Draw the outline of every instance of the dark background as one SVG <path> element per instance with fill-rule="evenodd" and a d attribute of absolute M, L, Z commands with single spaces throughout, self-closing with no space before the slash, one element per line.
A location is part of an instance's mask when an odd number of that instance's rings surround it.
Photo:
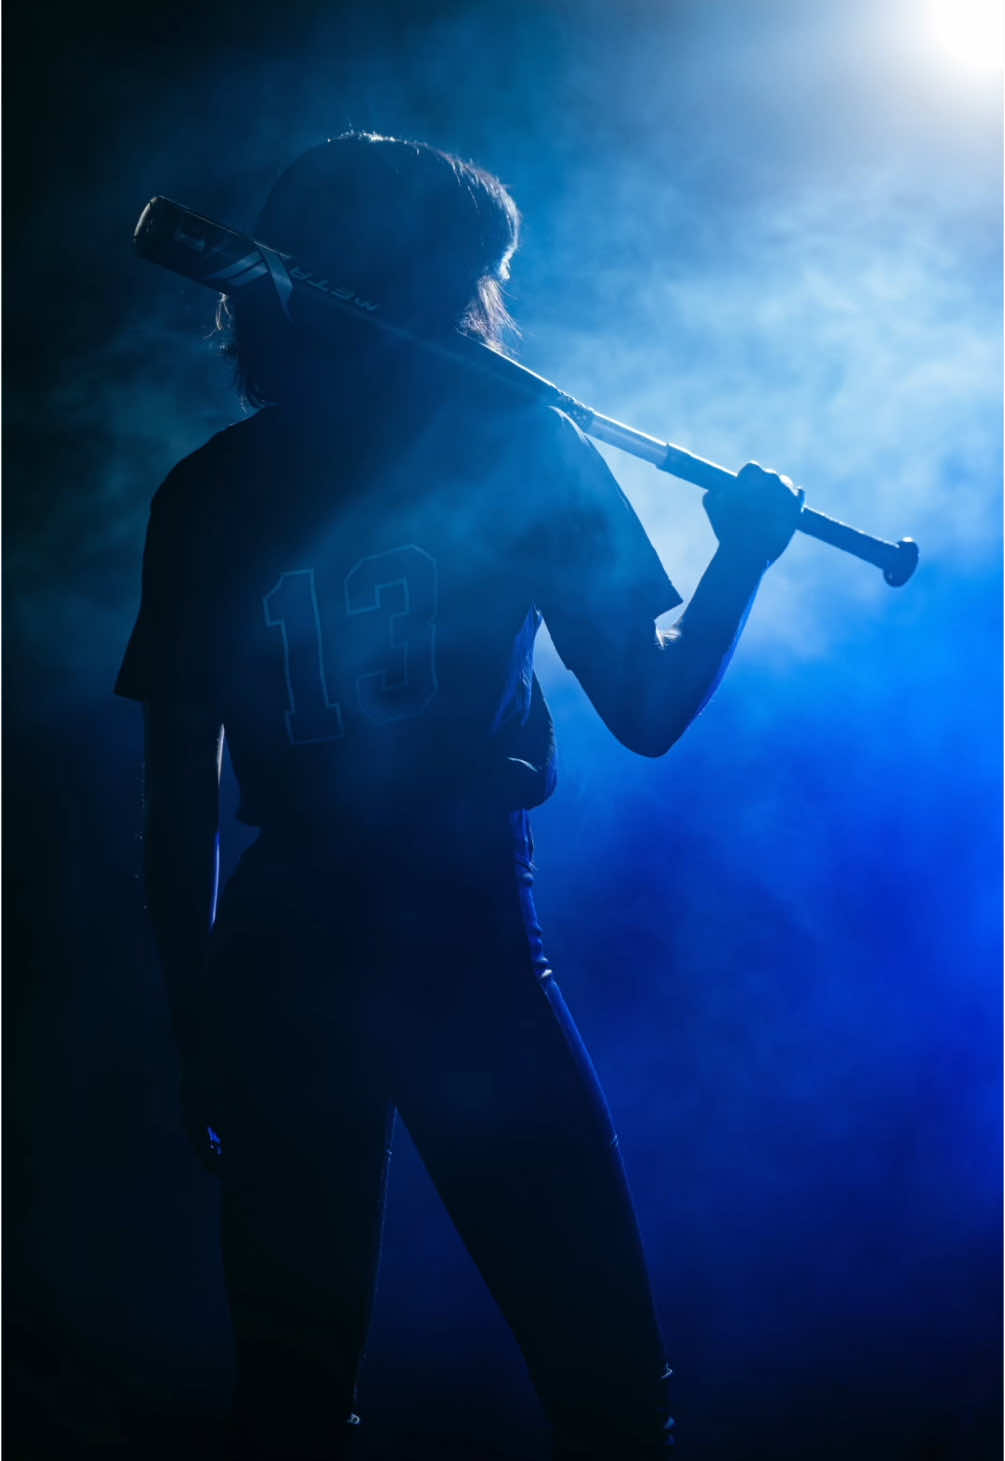
<path fill-rule="evenodd" d="M 553 960 L 601 1071 L 621 1132 L 675 1369 L 682 1459 L 840 1457 L 977 1461 L 1000 1453 L 1000 101 L 978 37 L 936 30 L 940 7 L 775 0 L 465 3 L 211 4 L 8 9 L 6 31 L 5 924 L 7 1438 L 12 1458 L 215 1455 L 231 1368 L 214 1229 L 215 1190 L 187 1153 L 174 1104 L 175 1065 L 139 887 L 141 743 L 138 712 L 109 693 L 135 608 L 147 502 L 171 464 L 240 412 L 209 339 L 212 296 L 130 258 L 129 235 L 144 200 L 160 192 L 222 220 L 249 227 L 267 186 L 298 150 L 349 126 L 424 138 L 499 171 L 527 215 L 510 304 L 524 326 L 520 358 L 601 409 L 735 467 L 754 456 L 806 482 L 812 504 L 892 539 L 911 531 L 923 545 L 918 578 L 895 593 L 870 568 L 802 539 L 765 585 L 730 676 L 702 720 L 664 762 L 640 762 L 614 744 L 544 643 L 540 669 L 560 727 L 562 786 L 537 819 L 541 906 Z M 514 1348 L 399 1129 L 377 1317 L 361 1395 L 366 1457 L 540 1457 L 540 1417 Z M 694 493 L 611 454 L 675 581 L 689 593 L 711 548 Z M 246 837 L 227 820 L 226 866 Z"/>

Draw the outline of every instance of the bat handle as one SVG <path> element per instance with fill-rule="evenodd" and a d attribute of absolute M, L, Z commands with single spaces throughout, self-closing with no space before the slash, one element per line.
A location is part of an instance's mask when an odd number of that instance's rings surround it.
<path fill-rule="evenodd" d="M 797 523 L 799 531 L 851 554 L 880 568 L 889 586 L 903 586 L 912 577 L 919 560 L 919 549 L 913 539 L 906 537 L 894 543 L 869 535 L 813 509 L 804 508 Z"/>
<path fill-rule="evenodd" d="M 919 559 L 919 548 L 912 538 L 904 538 L 895 543 L 872 536 L 809 507 L 804 507 L 797 522 L 797 530 L 879 567 L 890 586 L 902 586 L 911 578 Z M 736 475 L 721 466 L 687 452 L 671 444 L 661 443 L 605 419 L 601 424 L 601 438 L 651 460 L 663 470 L 708 490 L 725 486 Z M 630 435 L 633 439 L 630 445 L 625 438 Z"/>

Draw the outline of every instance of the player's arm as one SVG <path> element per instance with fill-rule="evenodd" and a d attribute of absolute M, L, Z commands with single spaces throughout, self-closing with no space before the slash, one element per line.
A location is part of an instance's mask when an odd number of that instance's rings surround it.
<path fill-rule="evenodd" d="M 145 879 L 149 912 L 169 998 L 175 1036 L 184 1062 L 197 1060 L 202 1032 L 202 985 L 216 900 L 218 867 L 219 787 L 224 732 L 217 716 L 205 707 L 152 699 L 144 704 L 145 748 Z"/>
<path fill-rule="evenodd" d="M 783 550 L 795 530 L 803 496 L 784 478 L 749 463 L 727 487 L 706 494 L 705 507 L 720 544 L 684 614 L 671 631 L 657 634 L 651 621 L 628 617 L 622 622 L 564 628 L 564 658 L 579 678 L 596 709 L 613 733 L 629 748 L 646 756 L 660 756 L 682 735 L 708 701 L 728 665 L 764 571 Z"/>

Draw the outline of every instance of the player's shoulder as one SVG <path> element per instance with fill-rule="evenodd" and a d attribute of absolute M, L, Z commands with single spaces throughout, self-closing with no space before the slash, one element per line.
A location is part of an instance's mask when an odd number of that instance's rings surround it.
<path fill-rule="evenodd" d="M 518 374 L 512 380 L 508 372 L 498 373 L 491 366 L 492 352 L 482 347 L 475 358 L 475 369 L 469 369 L 466 360 L 436 359 L 422 363 L 422 371 L 415 376 L 418 391 L 426 391 L 431 399 L 446 404 L 455 416 L 468 417 L 475 428 L 491 432 L 503 431 L 510 435 L 515 443 L 525 443 L 538 449 L 582 438 L 577 427 L 563 411 L 549 404 L 532 391 L 523 390 Z"/>
<path fill-rule="evenodd" d="M 591 469 L 600 458 L 595 448 L 579 424 L 567 412 L 557 405 L 548 405 L 541 413 L 543 418 L 541 430 L 548 449 L 564 465 L 571 469 Z"/>
<path fill-rule="evenodd" d="M 253 472 L 271 446 L 276 431 L 268 410 L 262 410 L 231 424 L 215 433 L 203 444 L 185 456 L 173 467 L 154 494 L 151 512 L 162 517 L 201 515 L 231 498 Z"/>
<path fill-rule="evenodd" d="M 489 381 L 472 392 L 472 399 L 481 415 L 485 431 L 498 442 L 498 459 L 512 469 L 518 469 L 525 480 L 536 482 L 538 492 L 551 497 L 550 487 L 563 497 L 584 481 L 588 483 L 597 476 L 609 479 L 610 472 L 578 424 L 562 408 Z"/>
<path fill-rule="evenodd" d="M 539 480 L 550 485 L 549 500 L 554 508 L 578 512 L 608 505 L 621 497 L 621 489 L 603 457 L 574 418 L 558 406 L 547 406 L 539 411 L 533 443 L 537 458 L 537 474 Z"/>
<path fill-rule="evenodd" d="M 489 381 L 489 387 L 483 399 L 492 418 L 514 434 L 514 438 L 536 451 L 557 454 L 567 453 L 574 456 L 585 448 L 589 450 L 589 444 L 583 433 L 570 416 L 558 406 L 514 390 L 500 387 Z"/>

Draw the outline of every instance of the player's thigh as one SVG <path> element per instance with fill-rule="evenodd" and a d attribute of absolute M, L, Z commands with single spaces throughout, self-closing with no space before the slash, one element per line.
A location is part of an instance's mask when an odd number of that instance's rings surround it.
<path fill-rule="evenodd" d="M 343 886 L 335 869 L 327 880 L 316 867 L 301 868 L 272 854 L 264 842 L 249 849 L 224 891 L 211 941 L 207 988 L 207 1014 L 216 1065 L 235 1122 L 253 1121 L 260 1127 L 259 1140 L 268 1140 L 273 1126 L 283 1132 L 284 1144 L 316 1141 L 315 1123 L 323 1129 L 339 1119 L 351 1129 L 358 1116 L 370 1131 L 373 1105 L 384 1102 L 387 1081 L 378 1066 L 379 1047 L 374 1040 L 370 973 L 373 953 L 350 919 L 339 916 L 340 902 L 353 903 L 352 890 Z"/>
<path fill-rule="evenodd" d="M 613 1366 L 661 1370 L 662 1350 L 636 1219 L 613 1124 L 594 1069 L 554 979 L 511 968 L 509 980 L 480 985 L 478 968 L 472 968 L 466 991 L 430 1038 L 437 1068 L 416 1062 L 402 1081 L 396 1098 L 402 1115 L 461 1234 L 533 1364 L 562 1353 L 581 1374 L 589 1364 L 610 1377 Z"/>
<path fill-rule="evenodd" d="M 387 1080 L 370 1034 L 365 981 L 353 949 L 332 936 L 316 907 L 296 901 L 252 863 L 251 872 L 226 891 L 214 935 L 208 980 L 221 1139 L 225 1261 L 232 1293 L 275 1289 L 277 1297 L 300 1289 L 323 1296 L 346 1291 L 352 1272 L 359 1275 L 364 1293 L 376 1255 L 390 1135 L 391 1107 Z"/>

